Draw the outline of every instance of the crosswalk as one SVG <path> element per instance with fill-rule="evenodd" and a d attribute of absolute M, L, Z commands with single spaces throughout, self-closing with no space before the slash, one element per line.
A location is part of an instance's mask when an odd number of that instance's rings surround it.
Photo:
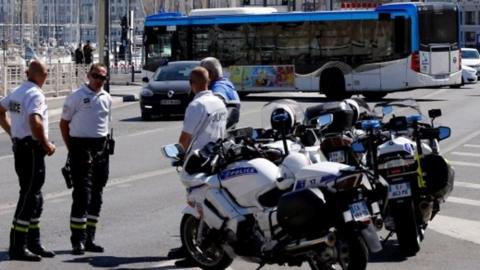
<path fill-rule="evenodd" d="M 441 211 L 430 224 L 428 228 L 437 232 L 454 238 L 471 242 L 480 245 L 480 213 L 480 175 L 480 144 L 471 143 L 479 138 L 477 137 L 456 147 L 446 154 L 450 164 L 454 166 L 456 174 L 453 194 L 447 199 L 446 206 L 452 206 L 453 211 Z"/>

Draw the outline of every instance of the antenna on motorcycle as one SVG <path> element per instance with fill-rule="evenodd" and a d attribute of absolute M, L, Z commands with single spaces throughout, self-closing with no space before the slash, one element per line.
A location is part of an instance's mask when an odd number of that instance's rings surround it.
<path fill-rule="evenodd" d="M 432 127 L 434 126 L 433 121 L 434 123 L 434 119 L 441 116 L 442 114 L 442 113 L 441 109 L 432 109 L 428 111 L 428 114 L 431 119 L 431 123 Z"/>

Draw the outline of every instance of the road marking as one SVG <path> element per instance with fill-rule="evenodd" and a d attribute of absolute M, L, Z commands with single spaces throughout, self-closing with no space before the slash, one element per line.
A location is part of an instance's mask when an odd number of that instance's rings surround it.
<path fill-rule="evenodd" d="M 451 154 L 459 156 L 477 157 L 480 157 L 480 153 L 476 153 L 462 152 L 451 152 Z"/>
<path fill-rule="evenodd" d="M 466 136 L 461 139 L 460 139 L 446 147 L 442 148 L 442 152 L 445 153 L 447 153 L 460 146 L 465 145 L 466 145 L 465 143 L 476 137 L 480 135 L 480 130 L 478 130 Z"/>
<path fill-rule="evenodd" d="M 437 215 L 429 224 L 428 228 L 429 228 L 439 233 L 455 238 L 471 242 L 480 245 L 480 222 L 447 216 Z"/>
<path fill-rule="evenodd" d="M 6 159 L 14 158 L 13 157 L 13 155 L 4 155 L 6 156 L 1 156 L 0 159 L 0 161 Z"/>
<path fill-rule="evenodd" d="M 110 187 L 121 185 L 128 183 L 142 180 L 154 177 L 157 177 L 175 172 L 175 168 L 166 168 L 164 169 L 156 170 L 128 176 L 110 179 L 107 184 L 107 188 Z M 69 196 L 71 195 L 71 189 L 62 191 L 49 193 L 45 194 L 44 199 L 50 201 Z M 16 207 L 16 203 L 8 203 L 0 205 L 0 215 L 4 214 L 12 210 Z M 105 189 L 106 191 L 109 189 Z"/>
<path fill-rule="evenodd" d="M 471 183 L 459 181 L 455 181 L 454 184 L 457 187 L 462 187 L 469 188 L 480 189 L 480 184 Z"/>
<path fill-rule="evenodd" d="M 480 163 L 465 162 L 459 161 L 453 161 L 449 160 L 449 163 L 452 165 L 460 166 L 475 167 L 480 167 Z"/>
<path fill-rule="evenodd" d="M 480 201 L 478 200 L 467 199 L 458 197 L 454 197 L 450 196 L 449 198 L 448 196 L 447 202 L 455 203 L 460 204 L 468 205 L 473 206 L 480 206 Z"/>
<path fill-rule="evenodd" d="M 167 261 L 163 261 L 163 262 L 150 266 L 153 268 L 160 268 L 171 269 L 169 268 L 176 269 L 182 269 L 180 268 L 175 267 L 175 261 L 177 260 L 169 260 Z M 230 270 L 235 270 L 231 267 L 228 267 L 225 269 Z M 193 268 L 190 269 L 200 269 L 197 267 Z M 188 267 L 189 269 L 191 268 L 189 267 Z"/>
<path fill-rule="evenodd" d="M 472 144 L 465 144 L 462 146 L 466 147 L 475 148 L 480 148 L 480 145 Z"/>

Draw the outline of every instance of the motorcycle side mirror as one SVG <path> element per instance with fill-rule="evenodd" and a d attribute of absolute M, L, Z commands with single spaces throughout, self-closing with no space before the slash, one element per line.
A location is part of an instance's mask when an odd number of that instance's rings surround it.
<path fill-rule="evenodd" d="M 432 109 L 428 111 L 428 114 L 430 118 L 436 118 L 441 116 L 442 114 L 442 113 L 441 109 Z"/>
<path fill-rule="evenodd" d="M 391 106 L 386 106 L 384 107 L 383 107 L 382 111 L 383 115 L 387 115 L 392 113 L 393 111 L 393 107 Z"/>
<path fill-rule="evenodd" d="M 451 134 L 451 129 L 449 127 L 441 126 L 439 128 L 438 126 L 439 134 L 438 138 L 440 141 L 448 138 L 449 138 Z"/>
<path fill-rule="evenodd" d="M 322 128 L 329 125 L 333 122 L 333 114 L 324 114 L 326 115 L 321 115 L 321 116 L 317 118 L 317 127 Z"/>
<path fill-rule="evenodd" d="M 162 147 L 162 151 L 164 156 L 167 158 L 173 159 L 176 160 L 180 160 L 180 154 L 183 153 L 183 150 L 180 144 L 170 144 Z"/>
<path fill-rule="evenodd" d="M 358 142 L 354 142 L 353 144 L 352 142 L 351 148 L 352 146 L 352 151 L 356 153 L 362 153 L 366 152 L 366 150 L 363 144 L 364 143 Z"/>

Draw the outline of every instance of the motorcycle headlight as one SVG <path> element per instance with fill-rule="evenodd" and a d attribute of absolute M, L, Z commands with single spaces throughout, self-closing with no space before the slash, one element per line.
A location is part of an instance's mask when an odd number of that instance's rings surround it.
<path fill-rule="evenodd" d="M 146 88 L 142 88 L 141 93 L 140 91 L 140 95 L 145 97 L 149 97 L 153 96 L 153 91 L 149 90 L 151 89 Z"/>

